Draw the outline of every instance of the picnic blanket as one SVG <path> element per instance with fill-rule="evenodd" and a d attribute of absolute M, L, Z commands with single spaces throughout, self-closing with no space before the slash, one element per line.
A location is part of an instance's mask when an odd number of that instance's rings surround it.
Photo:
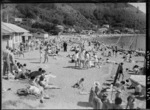
<path fill-rule="evenodd" d="M 144 75 L 131 75 L 130 79 L 132 83 L 136 84 L 140 84 L 141 86 L 145 88 L 146 86 L 146 76 Z"/>

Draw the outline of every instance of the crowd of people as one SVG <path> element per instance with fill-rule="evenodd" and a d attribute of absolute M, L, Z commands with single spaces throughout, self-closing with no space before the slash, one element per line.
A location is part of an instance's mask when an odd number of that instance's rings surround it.
<path fill-rule="evenodd" d="M 73 55 L 68 54 L 70 55 L 66 56 L 70 58 L 72 63 L 75 63 L 75 68 L 86 69 L 93 67 L 101 68 L 105 63 L 110 63 L 117 64 L 118 66 L 116 74 L 113 78 L 114 82 L 112 83 L 110 88 L 112 89 L 112 85 L 115 86 L 116 93 L 115 97 L 113 101 L 108 98 L 108 96 L 107 89 L 105 88 L 101 89 L 100 84 L 96 83 L 94 87 L 91 88 L 89 98 L 89 104 L 95 109 L 125 109 L 121 104 L 122 104 L 123 100 L 121 96 L 122 91 L 124 90 L 125 84 L 129 82 L 128 80 L 124 81 L 123 64 L 125 63 L 117 63 L 114 61 L 110 61 L 109 58 L 114 56 L 115 57 L 119 56 L 118 55 L 118 54 L 122 54 L 124 61 L 131 62 L 132 62 L 132 58 L 133 54 L 131 51 L 125 52 L 120 52 L 116 45 L 107 45 L 102 42 L 96 41 L 97 40 L 92 41 L 84 40 L 84 42 L 79 41 L 79 42 L 76 46 L 72 46 L 71 50 L 69 51 L 74 51 Z M 39 59 L 40 63 L 45 63 L 49 62 L 49 56 L 52 56 L 54 59 L 54 56 L 58 56 L 60 51 L 63 50 L 64 52 L 68 52 L 68 45 L 73 44 L 72 40 L 66 41 L 65 42 L 62 38 L 58 43 L 56 39 L 52 39 L 50 40 L 44 41 L 42 40 L 29 42 L 24 44 L 20 44 L 19 49 L 11 49 L 11 48 L 7 46 L 5 50 L 3 50 L 3 77 L 7 79 L 12 78 L 15 80 L 18 79 L 29 79 L 31 83 L 30 84 L 27 88 L 22 88 L 17 91 L 18 95 L 22 95 L 33 94 L 40 96 L 40 102 L 43 103 L 44 98 L 49 100 L 49 96 L 47 96 L 44 92 L 45 89 L 61 89 L 58 86 L 49 84 L 49 79 L 52 78 L 56 78 L 52 74 L 48 74 L 44 69 L 40 68 L 36 71 L 32 71 L 26 68 L 28 64 L 22 64 L 19 62 L 15 60 L 15 55 L 23 55 L 23 57 L 25 57 L 24 52 L 27 51 L 39 50 L 40 55 Z M 129 95 L 127 99 L 127 102 L 126 109 L 137 109 L 135 102 L 135 96 L 133 95 Z M 72 86 L 74 88 L 82 89 L 83 87 L 84 78 L 81 78 L 77 83 Z M 135 74 L 139 74 L 139 70 L 141 70 L 141 69 L 137 64 L 132 70 L 128 69 L 126 69 L 127 72 L 131 71 L 135 73 Z M 139 96 L 142 90 L 139 84 L 135 89 L 135 93 Z M 122 76 L 121 82 L 119 82 L 121 77 Z"/>
<path fill-rule="evenodd" d="M 109 87 L 112 89 L 106 88 L 104 88 L 99 85 L 101 84 L 95 84 L 95 86 L 91 88 L 91 90 L 89 96 L 89 104 L 95 109 L 138 109 L 138 106 L 135 100 L 137 96 L 140 96 L 142 92 L 142 87 L 139 85 L 138 84 L 135 88 L 135 93 L 133 94 L 128 95 L 127 99 L 126 100 L 126 105 L 125 103 L 123 104 L 124 99 L 123 99 L 122 95 L 124 90 L 126 90 L 125 87 L 126 89 L 129 85 L 129 81 L 128 79 L 125 81 L 120 81 L 122 82 L 117 81 L 114 86 L 112 85 Z M 115 96 L 112 100 L 112 93 L 114 93 L 115 91 Z M 111 94 L 108 94 L 108 92 L 111 92 Z"/>

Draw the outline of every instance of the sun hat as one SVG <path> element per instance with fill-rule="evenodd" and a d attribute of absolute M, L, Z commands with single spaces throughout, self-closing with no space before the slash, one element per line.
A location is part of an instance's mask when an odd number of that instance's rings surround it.
<path fill-rule="evenodd" d="M 94 84 L 96 86 L 100 86 L 100 83 L 97 81 L 95 81 Z"/>

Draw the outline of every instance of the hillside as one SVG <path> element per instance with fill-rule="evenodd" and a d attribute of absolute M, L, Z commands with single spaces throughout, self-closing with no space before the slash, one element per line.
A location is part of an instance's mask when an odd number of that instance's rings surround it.
<path fill-rule="evenodd" d="M 9 13 L 9 22 L 13 22 L 13 17 L 18 17 L 28 19 L 23 23 L 18 25 L 33 31 L 33 30 L 42 29 L 45 31 L 50 32 L 55 29 L 55 27 L 58 23 L 58 25 L 62 25 L 66 27 L 73 27 L 77 30 L 81 31 L 83 29 L 95 29 L 96 26 L 100 27 L 104 24 L 110 24 L 111 28 L 115 29 L 121 29 L 126 27 L 129 28 L 135 28 L 143 32 L 145 31 L 146 24 L 146 14 L 140 11 L 137 14 L 137 9 L 131 5 L 126 3 L 50 3 L 52 4 L 44 3 L 37 3 L 33 4 L 9 4 L 2 6 L 2 15 L 3 21 L 6 21 L 7 17 L 7 13 Z M 31 24 L 31 20 L 35 22 L 34 23 L 32 22 Z"/>

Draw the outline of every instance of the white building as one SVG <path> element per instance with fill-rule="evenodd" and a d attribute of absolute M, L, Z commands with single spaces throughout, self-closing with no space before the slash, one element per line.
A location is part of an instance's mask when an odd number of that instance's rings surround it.
<path fill-rule="evenodd" d="M 49 37 L 48 33 L 42 32 L 35 32 L 37 33 L 33 33 L 33 36 L 37 39 L 47 39 Z"/>
<path fill-rule="evenodd" d="M 19 44 L 22 43 L 23 39 L 22 35 L 25 33 L 29 33 L 29 31 L 22 28 L 16 25 L 10 23 L 6 23 L 2 22 L 2 28 L 1 26 L 2 35 L 3 39 L 2 37 L 2 46 L 4 46 L 4 49 L 6 45 L 12 48 L 18 48 Z"/>
<path fill-rule="evenodd" d="M 107 24 L 106 24 L 101 27 L 106 28 L 110 29 L 109 28 L 111 27 Z"/>
<path fill-rule="evenodd" d="M 22 22 L 23 21 L 22 18 L 14 18 L 15 22 Z"/>

